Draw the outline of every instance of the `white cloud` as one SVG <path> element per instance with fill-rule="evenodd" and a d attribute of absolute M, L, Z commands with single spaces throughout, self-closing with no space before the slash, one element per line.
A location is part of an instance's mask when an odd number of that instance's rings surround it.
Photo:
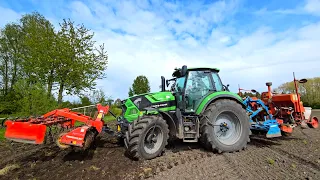
<path fill-rule="evenodd" d="M 115 93 L 122 92 L 119 96 L 124 97 L 128 95 L 126 93 L 134 78 L 139 75 L 146 75 L 151 82 L 152 90 L 157 92 L 160 81 L 160 76 L 163 75 L 170 79 L 172 71 L 176 67 L 180 67 L 185 64 L 189 66 L 205 66 L 221 68 L 221 76 L 224 82 L 231 84 L 231 89 L 235 91 L 238 83 L 247 88 L 255 88 L 258 90 L 265 90 L 265 82 L 272 81 L 275 87 L 280 84 L 292 80 L 292 71 L 297 72 L 297 76 L 318 76 L 319 68 L 313 70 L 313 73 L 309 72 L 310 67 L 316 68 L 316 65 L 320 66 L 320 53 L 317 48 L 320 47 L 320 38 L 315 38 L 320 32 L 319 23 L 303 27 L 299 29 L 291 30 L 291 34 L 283 32 L 275 33 L 270 28 L 262 28 L 253 33 L 239 39 L 237 44 L 231 47 L 221 46 L 216 49 L 211 49 L 204 45 L 193 46 L 190 44 L 183 46 L 186 41 L 177 42 L 172 39 L 155 40 L 117 35 L 105 40 L 110 54 L 110 67 L 108 72 L 111 76 L 116 71 L 123 72 L 123 76 L 114 77 L 114 79 L 105 81 L 104 83 L 108 90 Z M 223 34 L 220 39 L 225 37 Z M 118 86 L 114 86 L 117 82 Z"/>
<path fill-rule="evenodd" d="M 21 14 L 14 11 L 10 9 L 6 8 L 4 8 L 0 6 L 0 27 L 2 27 L 6 24 L 8 23 L 15 22 L 21 17 Z"/>
<path fill-rule="evenodd" d="M 83 2 L 78 1 L 74 1 L 71 3 L 72 13 L 73 16 L 78 18 L 81 19 L 88 21 L 94 21 L 94 19 L 90 10 Z"/>
<path fill-rule="evenodd" d="M 174 67 L 180 67 L 184 64 L 190 66 L 206 66 L 220 68 L 223 82 L 230 84 L 231 90 L 236 92 L 238 84 L 247 89 L 254 88 L 260 91 L 266 90 L 265 82 L 272 81 L 275 87 L 280 84 L 292 80 L 292 72 L 295 71 L 298 78 L 318 76 L 320 69 L 320 20 L 316 23 L 307 24 L 303 27 L 287 29 L 277 33 L 272 27 L 264 26 L 262 21 L 260 28 L 251 30 L 252 33 L 244 33 L 246 22 L 241 26 L 234 26 L 225 22 L 233 17 L 241 5 L 239 1 L 217 2 L 205 7 L 193 0 L 189 6 L 185 7 L 178 3 L 156 1 L 152 2 L 154 8 L 146 1 L 139 0 L 136 5 L 131 1 L 98 2 L 91 0 L 89 5 L 78 2 L 70 3 L 70 10 L 75 21 L 89 26 L 95 33 L 95 38 L 99 44 L 104 43 L 109 55 L 109 63 L 107 71 L 107 79 L 98 81 L 98 87 L 103 88 L 106 94 L 116 98 L 127 98 L 127 92 L 135 77 L 139 75 L 146 75 L 151 83 L 152 91 L 159 91 L 160 78 L 161 74 L 170 79 Z M 115 33 L 111 29 L 122 30 L 124 34 Z M 173 31 L 177 32 L 177 36 L 173 35 Z M 267 11 L 260 10 L 262 14 Z M 212 26 L 214 27 L 211 33 Z"/>
<path fill-rule="evenodd" d="M 307 0 L 307 2 L 304 8 L 306 11 L 312 14 L 316 15 L 320 15 L 320 0 Z"/>
<path fill-rule="evenodd" d="M 265 7 L 258 10 L 254 12 L 254 14 L 261 15 L 272 14 L 277 13 L 275 14 L 293 15 L 309 15 L 320 16 L 320 0 L 305 0 L 304 4 L 300 5 L 295 8 L 291 9 L 285 9 L 269 10 L 266 8 Z"/>

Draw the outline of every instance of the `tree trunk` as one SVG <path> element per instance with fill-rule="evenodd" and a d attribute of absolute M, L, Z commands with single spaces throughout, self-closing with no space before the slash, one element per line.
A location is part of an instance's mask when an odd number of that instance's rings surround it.
<path fill-rule="evenodd" d="M 4 83 L 5 87 L 4 88 L 4 95 L 6 96 L 8 93 L 8 85 L 9 81 L 8 70 L 9 69 L 8 66 L 8 62 L 9 61 L 5 60 L 5 68 L 4 66 L 5 70 Z"/>
<path fill-rule="evenodd" d="M 15 66 L 13 68 L 13 72 L 11 81 L 11 85 L 10 89 L 13 90 L 13 87 L 16 81 L 17 77 L 17 63 L 15 59 L 13 66 Z"/>
<path fill-rule="evenodd" d="M 62 102 L 64 87 L 64 83 L 63 79 L 60 83 L 58 97 L 58 104 L 60 105 Z"/>
<path fill-rule="evenodd" d="M 48 94 L 47 95 L 49 99 L 51 96 L 52 89 L 53 83 L 53 70 L 54 72 L 53 68 L 50 72 L 48 79 Z"/>

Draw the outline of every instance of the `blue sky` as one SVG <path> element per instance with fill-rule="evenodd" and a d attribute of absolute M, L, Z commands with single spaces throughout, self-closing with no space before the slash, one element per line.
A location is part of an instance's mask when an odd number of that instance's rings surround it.
<path fill-rule="evenodd" d="M 170 78 L 174 68 L 185 64 L 189 66 L 207 66 L 221 68 L 220 76 L 225 84 L 230 84 L 231 91 L 237 91 L 238 83 L 242 88 L 250 89 L 254 88 L 261 92 L 266 90 L 265 82 L 272 81 L 275 88 L 283 82 L 292 81 L 292 72 L 295 71 L 298 78 L 308 78 L 320 75 L 320 0 L 275 0 L 265 1 L 250 0 L 206 1 L 141 0 L 131 1 L 109 0 L 85 0 L 81 1 L 67 0 L 22 0 L 16 1 L 0 0 L 0 28 L 9 22 L 18 20 L 23 14 L 38 11 L 48 19 L 59 29 L 58 23 L 64 18 L 69 18 L 90 28 L 95 34 L 95 39 L 99 45 L 104 43 L 109 55 L 109 62 L 106 79 L 99 81 L 98 87 L 103 89 L 106 94 L 115 98 L 127 98 L 128 90 L 137 75 L 146 75 L 149 79 L 152 91 L 159 91 L 160 75 Z"/>

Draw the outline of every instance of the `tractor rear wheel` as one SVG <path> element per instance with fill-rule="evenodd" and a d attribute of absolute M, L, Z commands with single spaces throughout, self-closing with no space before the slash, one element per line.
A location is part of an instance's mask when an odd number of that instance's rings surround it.
<path fill-rule="evenodd" d="M 167 124 L 165 120 L 160 116 L 143 116 L 138 120 L 129 125 L 128 130 L 126 133 L 125 142 L 127 150 L 126 153 L 129 157 L 136 160 L 143 159 L 152 159 L 156 157 L 161 155 L 165 148 L 168 142 L 169 136 L 169 129 Z"/>
<path fill-rule="evenodd" d="M 200 121 L 201 133 L 200 142 L 208 149 L 213 151 L 217 151 L 218 153 L 239 151 L 246 148 L 248 142 L 250 142 L 250 137 L 249 139 L 250 131 L 249 117 L 246 113 L 245 109 L 238 103 L 233 100 L 225 99 L 221 99 L 223 100 L 218 100 L 208 106 L 204 112 L 202 117 Z"/>

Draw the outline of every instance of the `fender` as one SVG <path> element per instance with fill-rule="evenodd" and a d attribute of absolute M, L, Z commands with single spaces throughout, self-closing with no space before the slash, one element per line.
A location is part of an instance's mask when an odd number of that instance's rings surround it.
<path fill-rule="evenodd" d="M 202 114 L 208 105 L 219 99 L 230 99 L 234 100 L 240 104 L 244 108 L 246 108 L 241 97 L 237 94 L 231 92 L 225 91 L 221 91 L 219 92 L 215 92 L 210 94 L 203 98 L 203 99 L 198 107 L 196 111 L 197 116 L 198 115 Z"/>
<path fill-rule="evenodd" d="M 175 123 L 173 119 L 170 115 L 169 113 L 161 111 L 158 111 L 161 115 L 166 121 L 169 127 L 169 132 L 171 136 L 176 136 L 177 130 L 176 124 Z"/>
<path fill-rule="evenodd" d="M 151 107 L 147 107 L 149 108 L 144 108 L 145 112 L 146 110 L 148 115 L 148 110 L 150 113 L 150 111 L 154 113 L 155 114 L 159 113 L 167 123 L 169 127 L 169 132 L 171 136 L 175 136 L 178 134 L 176 134 L 179 129 L 177 129 L 177 126 L 172 117 L 169 113 L 162 111 L 158 109 Z"/>

